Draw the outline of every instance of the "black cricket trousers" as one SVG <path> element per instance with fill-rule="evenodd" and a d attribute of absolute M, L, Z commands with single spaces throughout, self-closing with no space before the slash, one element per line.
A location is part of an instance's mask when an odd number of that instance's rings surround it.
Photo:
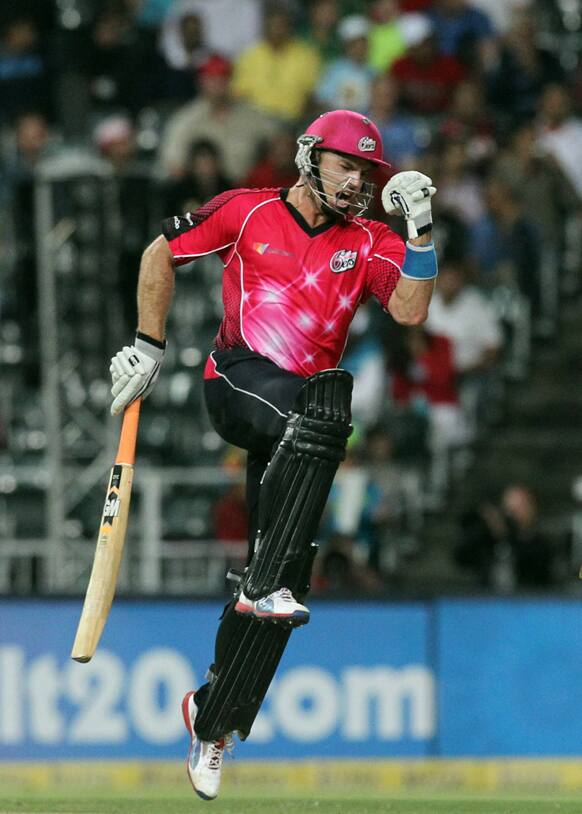
<path fill-rule="evenodd" d="M 293 408 L 298 392 L 305 381 L 303 377 L 284 370 L 262 355 L 244 348 L 236 348 L 228 350 L 214 350 L 211 355 L 219 378 L 204 380 L 206 404 L 212 424 L 220 436 L 228 442 L 248 451 L 246 479 L 246 499 L 249 518 L 249 542 L 248 565 L 253 554 L 254 542 L 258 528 L 258 507 L 260 483 L 264 471 L 285 428 L 288 412 Z"/>

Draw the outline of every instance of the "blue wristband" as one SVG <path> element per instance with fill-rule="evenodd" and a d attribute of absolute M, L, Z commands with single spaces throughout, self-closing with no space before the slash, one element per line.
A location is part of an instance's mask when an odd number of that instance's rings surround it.
<path fill-rule="evenodd" d="M 405 258 L 401 274 L 408 279 L 417 280 L 428 280 L 436 278 L 438 271 L 437 258 L 433 243 L 420 246 L 413 245 L 407 241 Z"/>

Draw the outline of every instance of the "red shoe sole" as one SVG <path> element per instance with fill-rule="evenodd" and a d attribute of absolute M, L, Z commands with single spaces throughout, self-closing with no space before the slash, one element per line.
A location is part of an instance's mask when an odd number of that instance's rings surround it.
<path fill-rule="evenodd" d="M 190 699 L 195 695 L 194 691 L 189 691 L 184 697 L 182 704 L 182 713 L 185 725 L 191 737 L 193 734 L 193 726 L 190 717 L 188 708 Z"/>

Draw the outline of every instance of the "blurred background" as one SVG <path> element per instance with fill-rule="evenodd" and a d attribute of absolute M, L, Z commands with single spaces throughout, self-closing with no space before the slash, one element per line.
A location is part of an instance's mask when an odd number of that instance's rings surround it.
<path fill-rule="evenodd" d="M 162 218 L 192 210 L 227 188 L 289 186 L 295 182 L 295 138 L 318 113 L 337 107 L 362 111 L 378 124 L 393 171 L 413 168 L 431 175 L 438 189 L 433 206 L 440 274 L 428 321 L 422 328 L 400 329 L 375 303 L 359 309 L 342 363 L 355 377 L 353 434 L 347 460 L 339 470 L 321 527 L 312 596 L 334 601 L 342 613 L 360 612 L 378 635 L 401 623 L 395 661 L 432 664 L 409 685 L 433 698 L 437 657 L 431 648 L 432 622 L 467 638 L 446 652 L 458 656 L 494 621 L 485 613 L 459 629 L 457 613 L 489 600 L 502 628 L 516 615 L 515 641 L 522 641 L 520 607 L 559 614 L 543 629 L 539 665 L 556 633 L 576 635 L 582 556 L 582 422 L 580 317 L 582 306 L 582 11 L 577 0 L 181 0 L 21 0 L 0 10 L 0 594 L 2 641 L 27 641 L 48 675 L 34 619 L 45 613 L 62 632 L 53 647 L 63 659 L 88 579 L 105 488 L 120 424 L 109 417 L 109 357 L 132 338 L 136 323 L 135 290 L 141 251 L 159 234 Z M 132 511 L 118 595 L 188 600 L 165 635 L 172 637 L 191 608 L 217 608 L 227 593 L 224 572 L 244 558 L 246 531 L 242 452 L 223 444 L 208 422 L 202 399 L 202 368 L 221 319 L 221 263 L 211 256 L 177 270 L 177 294 L 168 325 L 168 351 L 158 384 L 142 410 Z M 7 644 L 0 656 L 7 677 L 0 685 L 0 744 L 16 744 L 12 757 L 35 755 L 39 743 L 60 744 L 57 725 L 37 737 L 9 716 L 27 657 Z M 430 703 L 401 735 L 425 754 L 449 753 L 456 736 L 440 737 Z M 396 755 L 408 752 L 388 723 L 377 732 L 379 755 L 389 740 Z M 558 728 L 553 753 L 580 751 L 562 743 Z M 119 614 L 139 614 L 140 606 L 121 602 Z M 368 729 L 352 721 L 349 730 L 357 741 Z M 450 674 L 465 676 L 472 666 L 453 663 Z M 306 652 L 318 657 L 322 645 L 315 639 Z M 199 670 L 201 676 L 212 645 L 209 637 Z M 319 699 L 332 692 L 324 682 Z"/>

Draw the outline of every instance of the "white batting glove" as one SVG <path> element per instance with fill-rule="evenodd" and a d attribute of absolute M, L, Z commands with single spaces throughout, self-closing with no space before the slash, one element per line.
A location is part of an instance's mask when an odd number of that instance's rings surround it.
<path fill-rule="evenodd" d="M 432 184 L 432 179 L 417 171 L 404 171 L 394 175 L 387 183 L 382 192 L 382 204 L 387 214 L 402 214 L 406 220 L 409 240 L 415 238 L 432 228 L 431 198 L 437 190 Z"/>
<path fill-rule="evenodd" d="M 165 342 L 160 342 L 138 332 L 134 344 L 130 346 L 124 346 L 111 360 L 110 371 L 112 378 L 112 385 L 111 392 L 114 399 L 111 408 L 111 414 L 115 416 L 122 412 L 129 404 L 139 397 L 145 398 L 151 391 L 157 379 L 165 351 Z"/>

